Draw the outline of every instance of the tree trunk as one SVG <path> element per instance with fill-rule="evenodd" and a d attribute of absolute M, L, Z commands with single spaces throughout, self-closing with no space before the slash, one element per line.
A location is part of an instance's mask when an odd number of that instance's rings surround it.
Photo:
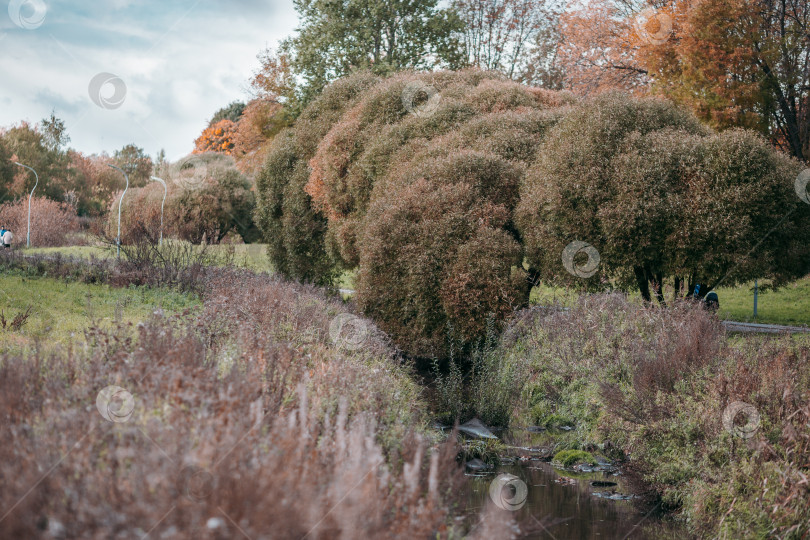
<path fill-rule="evenodd" d="M 655 279 L 657 283 L 658 287 L 656 294 L 657 299 L 660 305 L 666 306 L 663 290 L 663 277 L 661 273 L 655 274 Z"/>
<path fill-rule="evenodd" d="M 635 275 L 638 287 L 641 293 L 643 299 L 647 302 L 651 301 L 651 297 L 650 293 L 648 276 L 647 272 L 645 268 L 636 266 L 633 270 Z"/>

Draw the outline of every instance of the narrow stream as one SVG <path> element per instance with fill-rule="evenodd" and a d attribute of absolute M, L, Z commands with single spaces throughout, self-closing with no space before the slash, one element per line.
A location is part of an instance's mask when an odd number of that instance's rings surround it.
<path fill-rule="evenodd" d="M 658 517 L 654 508 L 642 505 L 621 470 L 605 460 L 597 457 L 597 466 L 580 466 L 570 469 L 559 469 L 549 463 L 550 443 L 557 435 L 550 433 L 536 433 L 515 430 L 502 434 L 502 439 L 510 448 L 510 454 L 517 456 L 513 463 L 505 463 L 485 473 L 467 473 L 466 513 L 473 524 L 499 488 L 508 490 L 505 497 L 519 505 L 522 500 L 517 491 L 525 484 L 525 503 L 516 510 L 511 510 L 521 530 L 521 538 L 583 539 L 668 538 L 687 538 L 685 531 Z M 505 473 L 520 479 L 517 483 L 504 476 L 499 485 L 497 478 Z M 491 496 L 493 482 L 497 488 Z"/>

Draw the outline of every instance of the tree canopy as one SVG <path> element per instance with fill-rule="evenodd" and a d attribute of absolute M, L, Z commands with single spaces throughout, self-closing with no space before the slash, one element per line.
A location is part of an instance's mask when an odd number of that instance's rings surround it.
<path fill-rule="evenodd" d="M 287 276 L 326 284 L 343 269 L 357 270 L 357 304 L 412 355 L 447 355 L 447 336 L 469 345 L 482 336 L 490 320 L 501 321 L 528 299 L 529 286 L 538 282 L 587 288 L 638 288 L 647 299 L 658 293 L 665 280 L 682 290 L 699 282 L 711 286 L 768 277 L 777 285 L 810 272 L 810 248 L 799 233 L 810 224 L 810 206 L 797 199 L 793 184 L 802 165 L 774 149 L 754 131 L 734 130 L 716 133 L 685 108 L 658 98 L 633 98 L 615 92 L 577 101 L 571 94 L 524 86 L 492 73 L 473 71 L 399 74 L 383 79 L 362 73 L 334 82 L 303 113 L 295 127 L 274 140 L 258 185 L 258 217 L 275 266 Z M 595 252 L 595 264 L 583 273 L 574 251 Z"/>
<path fill-rule="evenodd" d="M 438 66 L 458 67 L 463 63 L 457 35 L 464 28 L 455 10 L 438 8 L 438 0 L 293 0 L 301 22 L 296 34 L 282 44 L 281 50 L 288 58 L 292 72 L 304 80 L 300 95 L 302 103 L 308 103 L 331 81 L 361 69 L 370 69 L 376 73 L 387 74 L 404 69 L 420 69 Z"/>

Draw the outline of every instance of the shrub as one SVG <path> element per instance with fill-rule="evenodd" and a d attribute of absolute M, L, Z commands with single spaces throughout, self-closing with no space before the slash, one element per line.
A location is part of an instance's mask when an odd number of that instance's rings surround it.
<path fill-rule="evenodd" d="M 375 319 L 408 353 L 425 357 L 446 355 L 447 323 L 452 325 L 459 339 L 466 346 L 482 335 L 489 315 L 500 321 L 526 298 L 526 279 L 512 268 L 520 265 L 522 253 L 519 245 L 506 229 L 520 174 L 519 169 L 495 156 L 470 152 L 424 163 L 415 174 L 419 179 L 371 205 L 367 219 L 367 226 L 360 239 L 360 265 L 357 277 L 357 302 L 364 312 Z"/>
<path fill-rule="evenodd" d="M 61 203 L 42 197 L 33 197 L 30 204 L 31 226 L 31 245 L 43 247 L 48 246 L 65 246 L 75 242 L 74 234 L 79 232 L 79 221 L 74 208 L 66 203 Z M 0 206 L 0 225 L 13 232 L 15 245 L 25 245 L 28 228 L 28 198 L 22 198 L 14 202 L 7 202 Z"/>
<path fill-rule="evenodd" d="M 164 211 L 163 238 L 175 238 L 194 243 L 205 241 L 209 243 L 220 243 L 228 234 L 237 233 L 246 243 L 258 240 L 259 232 L 253 221 L 255 197 L 250 181 L 235 168 L 232 158 L 204 154 L 186 158 L 171 166 L 165 179 L 168 187 Z M 142 188 L 131 188 L 127 191 L 122 204 L 121 217 L 121 243 L 126 244 L 137 244 L 145 238 L 155 243 L 159 240 L 161 209 L 164 193 L 163 186 L 154 182 Z M 109 217 L 103 234 L 114 239 L 117 233 L 120 192 L 113 199 L 109 209 Z"/>
<path fill-rule="evenodd" d="M 318 284 L 330 284 L 339 271 L 336 261 L 327 253 L 324 243 L 327 219 L 312 206 L 310 196 L 304 191 L 309 175 L 308 164 L 319 142 L 359 93 L 379 79 L 368 73 L 361 72 L 350 77 L 333 82 L 299 117 L 294 128 L 283 131 L 276 136 L 269 150 L 265 164 L 257 178 L 257 200 L 256 221 L 261 228 L 264 240 L 268 243 L 268 253 L 275 267 L 283 275 Z"/>
<path fill-rule="evenodd" d="M 466 350 L 482 335 L 488 315 L 502 321 L 513 308 L 526 302 L 528 289 L 522 267 L 522 249 L 511 219 L 525 165 L 532 157 L 545 131 L 561 118 L 550 107 L 564 107 L 572 100 L 564 94 L 530 92 L 526 87 L 477 70 L 454 73 L 398 74 L 370 88 L 324 137 L 310 163 L 312 171 L 305 189 L 328 221 L 327 250 L 346 266 L 358 268 L 357 299 L 363 311 L 377 320 L 410 355 L 445 357 L 448 323 Z M 402 100 L 409 87 L 417 84 L 433 86 L 441 97 L 427 104 L 430 110 L 416 112 Z"/>
<path fill-rule="evenodd" d="M 781 283 L 809 272 L 807 245 L 798 241 L 800 228 L 810 223 L 810 208 L 800 205 L 792 187 L 801 165 L 783 156 L 753 133 L 734 130 L 715 135 L 699 125 L 697 119 L 670 103 L 654 99 L 633 100 L 619 94 L 608 94 L 581 103 L 549 132 L 524 183 L 516 218 L 532 273 L 559 284 L 581 284 L 596 289 L 609 280 L 613 285 L 638 287 L 645 298 L 650 298 L 650 284 L 662 285 L 664 279 L 675 278 L 677 284 L 687 284 L 687 294 L 700 282 L 706 292 L 721 282 L 730 285 L 756 278 L 770 277 Z M 600 271 L 586 280 L 566 274 L 560 260 L 564 249 L 573 240 L 587 241 L 600 252 Z M 787 207 L 795 210 L 790 220 L 774 229 Z"/>
<path fill-rule="evenodd" d="M 375 190 L 385 192 L 386 188 L 375 186 L 395 174 L 396 165 L 420 160 L 414 155 L 432 150 L 432 155 L 445 154 L 462 149 L 495 149 L 502 151 L 506 159 L 515 159 L 521 152 L 508 150 L 509 139 L 494 143 L 481 131 L 501 129 L 506 139 L 509 122 L 515 120 L 517 112 L 531 116 L 531 120 L 513 126 L 510 135 L 516 132 L 524 145 L 523 155 L 531 154 L 530 146 L 538 144 L 546 126 L 555 120 L 547 120 L 545 126 L 539 128 L 531 123 L 538 118 L 532 114 L 546 107 L 525 86 L 503 80 L 499 75 L 471 70 L 460 72 L 441 72 L 429 74 L 403 73 L 385 80 L 367 91 L 353 109 L 349 110 L 321 141 L 311 162 L 312 172 L 306 188 L 317 206 L 329 218 L 330 236 L 334 255 L 343 259 L 348 266 L 358 266 L 355 242 L 361 221 L 367 210 Z M 415 114 L 403 101 L 408 88 L 414 84 L 429 85 L 437 91 L 440 99 L 431 104 L 428 112 Z M 451 136 L 461 129 L 466 136 L 456 141 Z"/>
<path fill-rule="evenodd" d="M 205 240 L 212 243 L 219 243 L 233 230 L 246 242 L 258 240 L 258 233 L 252 220 L 255 204 L 255 197 L 248 179 L 235 169 L 214 171 L 209 180 L 196 189 L 186 189 L 172 201 L 172 216 L 179 238 L 196 244 Z"/>
<path fill-rule="evenodd" d="M 622 295 L 584 295 L 568 312 L 539 307 L 523 311 L 503 335 L 497 352 L 507 365 L 519 361 L 529 372 L 517 419 L 539 425 L 558 423 L 561 418 L 575 426 L 580 449 L 598 448 L 613 458 L 626 460 L 625 470 L 657 491 L 663 509 L 679 509 L 691 533 L 701 537 L 750 537 L 753 530 L 772 536 L 799 538 L 807 531 L 809 489 L 805 480 L 808 466 L 810 371 L 810 351 L 807 340 L 800 336 L 728 338 L 719 321 L 700 305 L 681 300 L 666 308 L 643 302 L 629 302 Z M 757 409 L 756 429 L 733 435 L 730 425 L 746 424 L 738 418 L 724 418 L 725 411 L 733 402 L 745 402 Z"/>

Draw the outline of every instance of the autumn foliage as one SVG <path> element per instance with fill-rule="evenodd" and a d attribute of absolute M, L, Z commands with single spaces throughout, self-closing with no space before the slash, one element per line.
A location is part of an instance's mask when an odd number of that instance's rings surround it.
<path fill-rule="evenodd" d="M 423 74 L 404 73 L 382 80 L 356 75 L 335 83 L 304 114 L 294 129 L 276 138 L 258 185 L 260 222 L 274 262 L 286 276 L 327 282 L 342 269 L 357 269 L 357 304 L 407 351 L 418 356 L 445 356 L 449 337 L 469 346 L 482 336 L 488 320 L 501 321 L 527 300 L 530 286 L 539 280 L 573 286 L 638 288 L 647 299 L 667 279 L 683 290 L 699 282 L 714 286 L 767 276 L 779 284 L 807 273 L 807 249 L 797 240 L 810 212 L 793 193 L 793 181 L 801 168 L 751 132 L 737 131 L 715 134 L 687 110 L 659 98 L 638 99 L 615 93 L 577 100 L 571 94 L 526 87 L 489 72 L 466 71 Z M 592 277 L 580 278 L 566 271 L 561 255 L 574 240 L 592 244 L 601 254 L 603 263 Z M 789 220 L 770 233 L 784 208 L 794 208 Z"/>
<path fill-rule="evenodd" d="M 204 130 L 200 136 L 195 141 L 195 148 L 194 153 L 216 152 L 231 155 L 234 145 L 233 139 L 235 134 L 236 127 L 236 123 L 227 119 L 223 119 Z"/>
<path fill-rule="evenodd" d="M 663 95 L 690 109 L 714 128 L 742 127 L 757 130 L 785 152 L 801 160 L 807 160 L 810 149 L 810 6 L 803 0 L 776 2 L 768 0 L 677 0 L 639 8 L 621 0 L 590 0 L 565 11 L 560 18 L 559 60 L 564 72 L 564 86 L 578 94 L 587 95 L 618 88 L 638 94 Z"/>
<path fill-rule="evenodd" d="M 31 202 L 31 245 L 40 247 L 69 245 L 74 242 L 73 235 L 79 232 L 79 221 L 74 208 L 70 205 L 42 197 L 32 197 Z M 28 198 L 21 198 L 16 201 L 0 205 L 0 226 L 13 232 L 15 246 L 25 245 L 28 228 Z"/>
<path fill-rule="evenodd" d="M 236 169 L 233 158 L 216 153 L 192 154 L 169 167 L 163 175 L 167 183 L 165 205 L 163 185 L 153 182 L 142 188 L 131 188 L 126 192 L 121 207 L 121 243 L 133 244 L 146 239 L 156 243 L 160 237 L 161 217 L 161 205 L 163 205 L 163 237 L 180 239 L 195 243 L 220 243 L 226 239 L 247 242 L 256 241 L 258 234 L 252 218 L 255 205 L 255 196 L 251 182 Z M 111 199 L 104 235 L 109 238 L 116 238 L 118 225 L 118 209 L 121 192 Z"/>
<path fill-rule="evenodd" d="M 478 71 L 421 75 L 403 73 L 368 87 L 359 101 L 342 100 L 333 124 L 296 127 L 311 157 L 291 175 L 277 166 L 292 163 L 293 138 L 275 146 L 258 187 L 268 202 L 305 197 L 307 212 L 321 220 L 314 238 L 295 214 L 275 205 L 276 217 L 263 222 L 303 239 L 320 252 L 320 264 L 332 268 L 358 268 L 358 304 L 410 352 L 421 355 L 444 354 L 448 327 L 466 344 L 482 334 L 488 315 L 500 320 L 526 300 L 527 279 L 519 267 L 523 252 L 512 221 L 520 181 L 545 130 L 559 120 L 564 109 L 574 100 L 566 94 L 530 89 L 499 76 Z M 296 269 L 290 263 L 298 260 L 277 250 L 271 254 L 290 275 L 305 279 L 312 273 L 312 258 Z M 330 99 L 342 89 L 377 82 L 359 74 L 328 87 L 321 100 Z M 272 196 L 265 182 L 272 179 L 287 192 L 284 197 Z M 295 218 L 298 227 L 283 227 Z M 268 234 L 264 234 L 271 243 L 278 234 Z M 323 100 L 313 109 L 323 111 Z"/>

